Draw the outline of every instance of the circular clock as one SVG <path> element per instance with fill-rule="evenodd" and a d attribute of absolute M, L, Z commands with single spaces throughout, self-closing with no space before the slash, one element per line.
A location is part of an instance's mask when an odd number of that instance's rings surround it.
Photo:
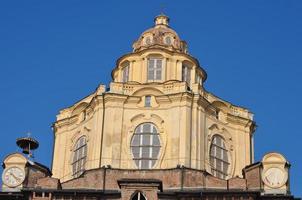
<path fill-rule="evenodd" d="M 8 186 L 11 187 L 15 187 L 21 185 L 25 178 L 25 171 L 19 167 L 15 166 L 11 167 L 10 167 L 4 170 L 2 177 L 3 183 Z"/>
<path fill-rule="evenodd" d="M 262 179 L 263 179 L 264 183 L 268 186 L 272 188 L 278 188 L 282 186 L 286 183 L 288 176 L 287 178 L 287 173 L 282 169 L 275 167 L 271 167 L 264 171 Z"/>

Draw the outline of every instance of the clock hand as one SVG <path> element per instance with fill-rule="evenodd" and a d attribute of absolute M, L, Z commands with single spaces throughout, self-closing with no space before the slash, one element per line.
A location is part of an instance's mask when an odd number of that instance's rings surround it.
<path fill-rule="evenodd" d="M 21 179 L 12 173 L 10 171 L 10 175 L 11 175 L 18 181 L 22 180 Z"/>

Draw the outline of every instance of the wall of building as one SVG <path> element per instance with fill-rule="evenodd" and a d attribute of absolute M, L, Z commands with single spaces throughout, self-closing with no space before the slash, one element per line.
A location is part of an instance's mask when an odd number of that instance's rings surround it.
<path fill-rule="evenodd" d="M 154 168 L 158 169 L 173 168 L 180 165 L 197 169 L 205 169 L 210 172 L 209 151 L 210 144 L 213 136 L 219 134 L 224 138 L 230 153 L 231 165 L 229 172 L 229 177 L 242 176 L 241 171 L 247 165 L 251 164 L 250 149 L 250 121 L 239 116 L 231 115 L 228 111 L 216 106 L 203 96 L 200 88 L 196 91 L 188 91 L 185 82 L 142 84 L 126 84 L 113 82 L 110 86 L 110 91 L 98 94 L 93 94 L 79 102 L 74 106 L 64 111 L 58 116 L 59 120 L 55 123 L 55 142 L 53 166 L 53 176 L 63 181 L 71 179 L 72 169 L 71 164 L 75 142 L 82 136 L 86 134 L 88 147 L 86 169 L 93 169 L 106 165 L 110 165 L 115 168 L 132 169 L 137 168 L 133 160 L 130 145 L 135 128 L 141 123 L 150 122 L 154 124 L 160 133 L 161 148 L 159 156 Z M 144 107 L 144 99 L 145 95 L 152 95 L 152 102 L 151 107 Z M 103 114 L 105 105 L 105 117 Z"/>

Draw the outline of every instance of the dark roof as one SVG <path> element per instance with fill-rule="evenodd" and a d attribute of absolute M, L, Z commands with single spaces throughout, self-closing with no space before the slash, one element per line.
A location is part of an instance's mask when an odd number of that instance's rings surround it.
<path fill-rule="evenodd" d="M 46 166 L 40 163 L 28 160 L 28 164 L 32 166 L 33 167 L 35 167 L 45 172 L 50 176 L 52 175 L 52 173 L 50 169 Z"/>

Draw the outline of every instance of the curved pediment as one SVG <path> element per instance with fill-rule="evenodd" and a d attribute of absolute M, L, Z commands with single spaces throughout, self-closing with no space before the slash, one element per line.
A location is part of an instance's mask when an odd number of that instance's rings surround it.
<path fill-rule="evenodd" d="M 24 164 L 24 166 L 27 162 L 27 160 L 25 156 L 20 153 L 14 153 L 9 155 L 4 159 L 3 163 L 6 164 Z"/>
<path fill-rule="evenodd" d="M 133 93 L 133 96 L 142 96 L 151 95 L 155 96 L 159 95 L 163 95 L 164 93 L 158 89 L 155 88 L 150 86 L 151 87 L 146 87 L 139 89 Z"/>
<path fill-rule="evenodd" d="M 285 163 L 287 162 L 284 156 L 276 152 L 271 152 L 273 153 L 269 153 L 264 156 L 262 160 L 263 163 Z"/>
<path fill-rule="evenodd" d="M 215 123 L 208 127 L 208 129 L 212 132 L 208 135 L 211 136 L 217 134 L 221 135 L 224 138 L 228 140 L 232 140 L 232 136 L 226 128 L 222 127 L 219 125 Z M 210 137 L 209 138 L 210 140 Z"/>
<path fill-rule="evenodd" d="M 72 116 L 75 115 L 77 115 L 81 113 L 88 105 L 88 103 L 84 102 L 83 102 L 79 104 L 72 110 Z"/>

